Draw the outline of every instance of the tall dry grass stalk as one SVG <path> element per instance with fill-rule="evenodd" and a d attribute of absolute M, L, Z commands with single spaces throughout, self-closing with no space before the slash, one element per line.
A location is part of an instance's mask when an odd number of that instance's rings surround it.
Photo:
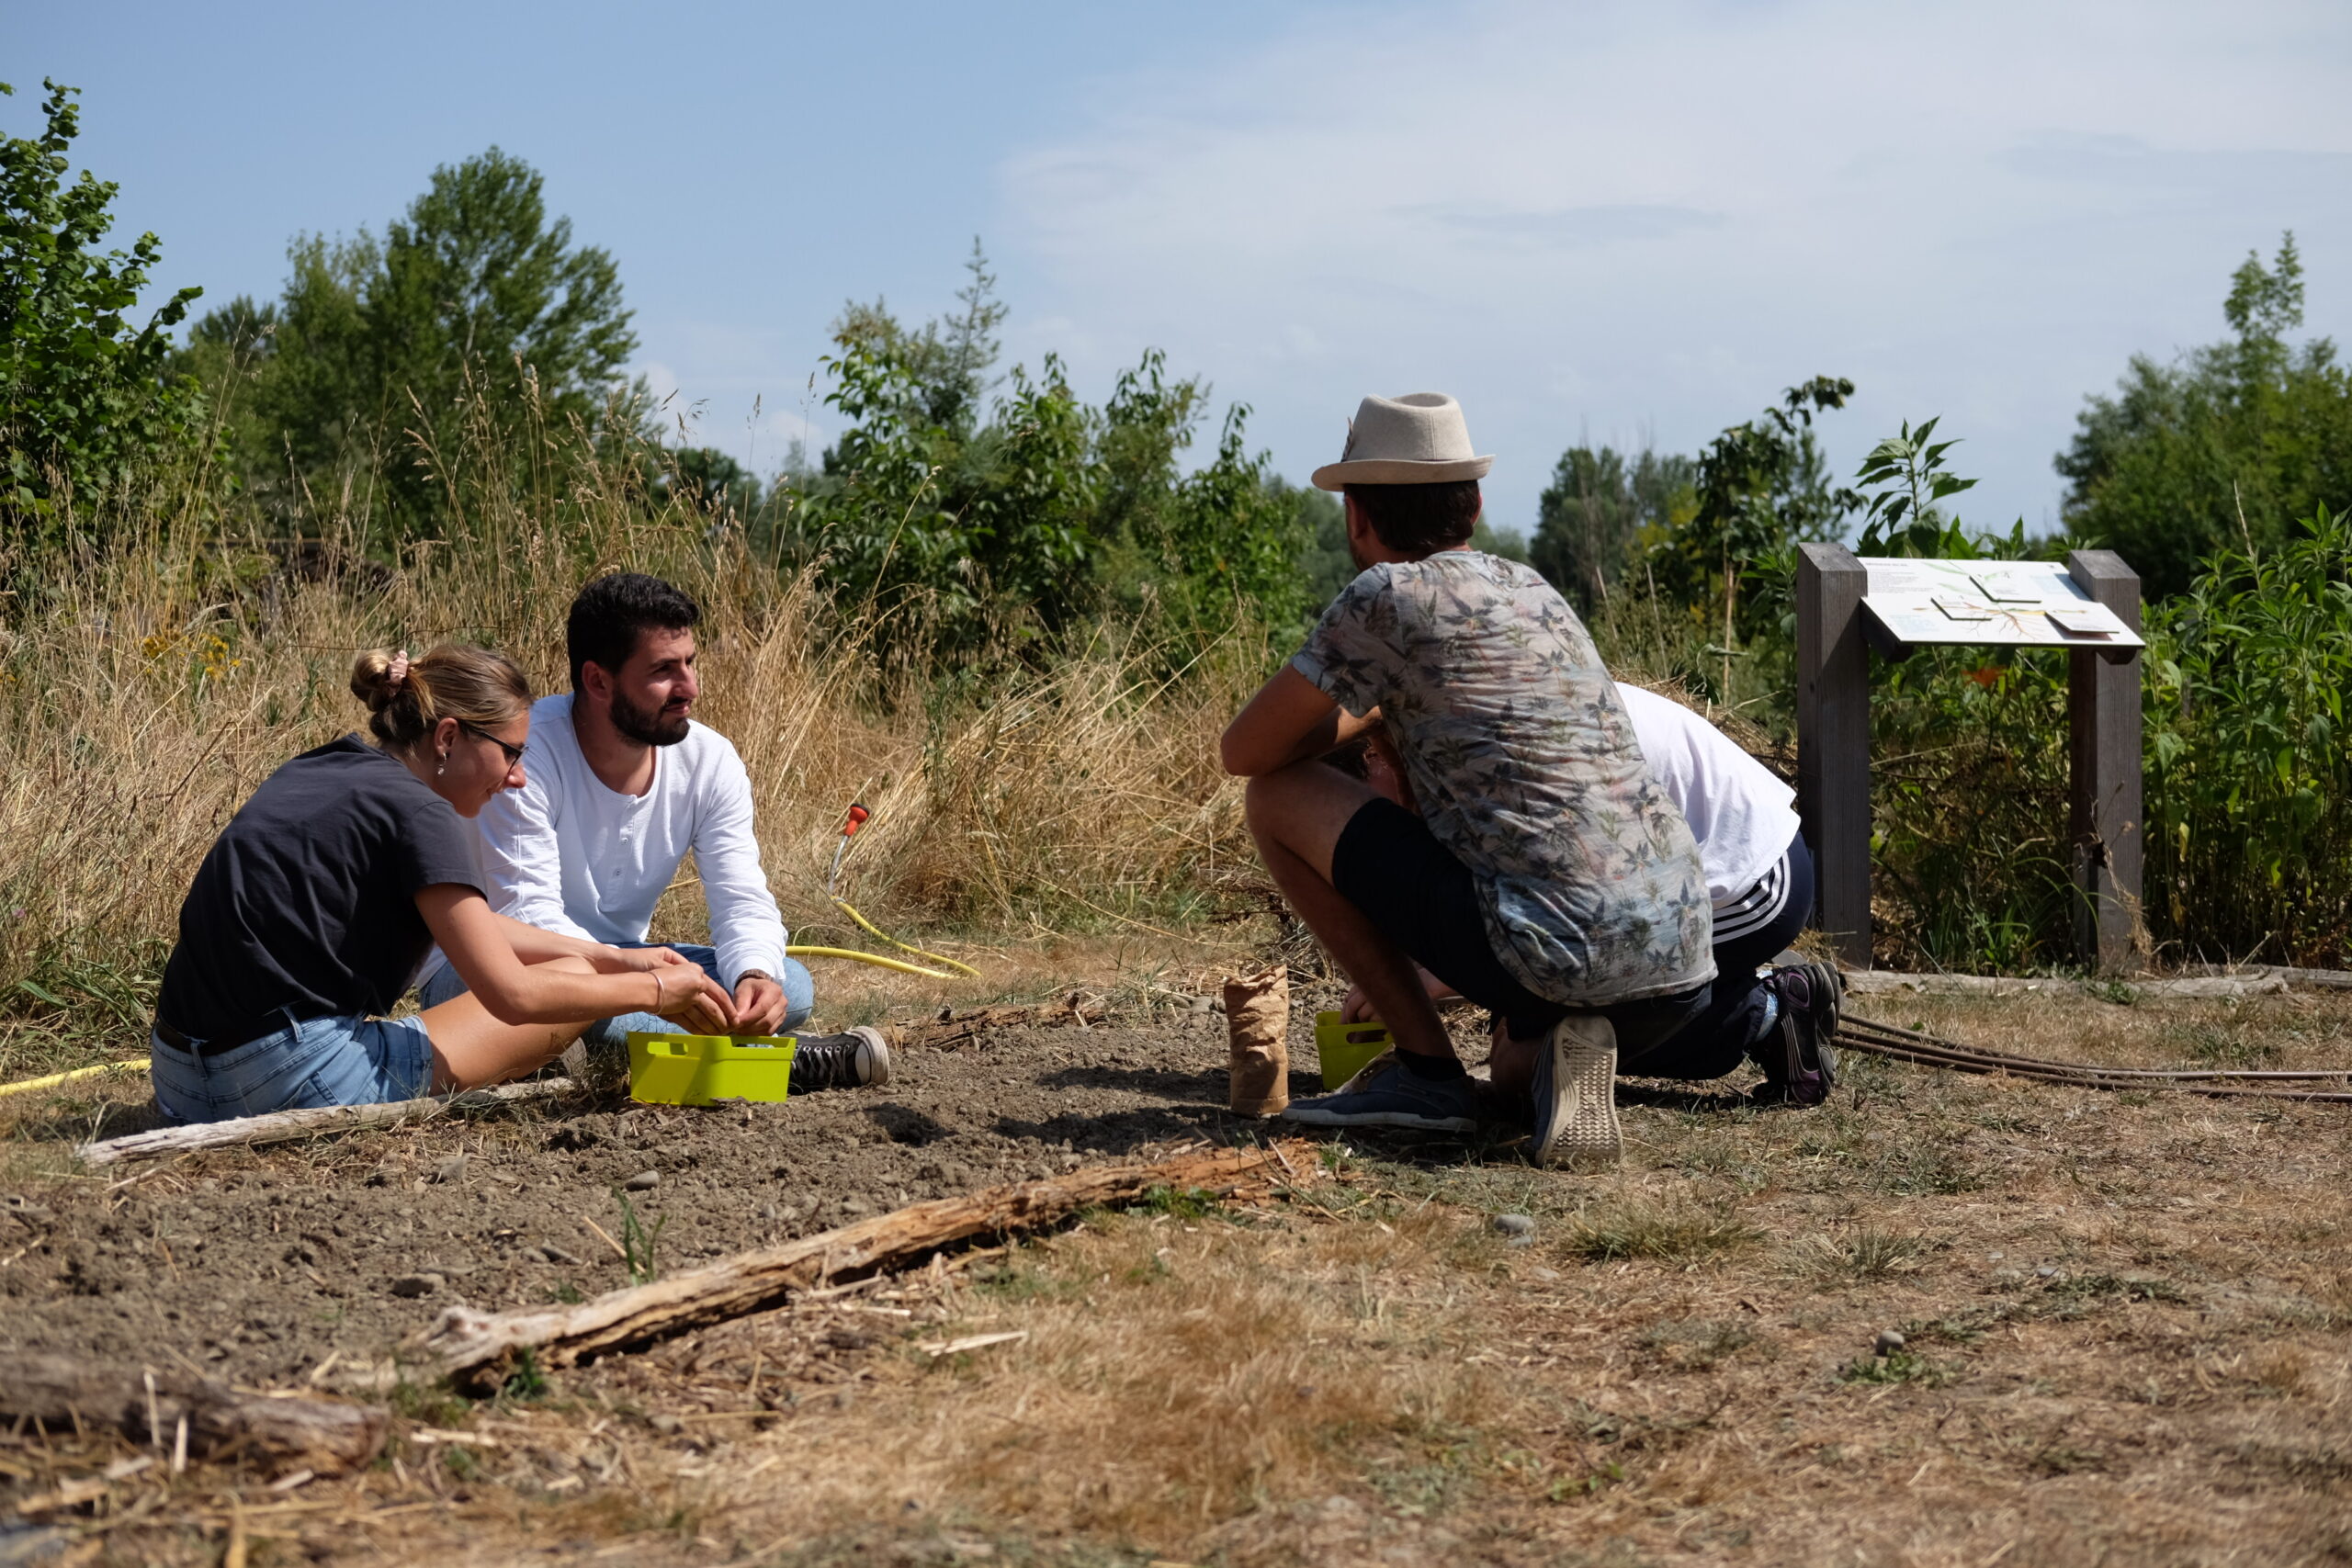
<path fill-rule="evenodd" d="M 1020 929 L 1175 919 L 1218 863 L 1245 850 L 1236 790 L 1215 769 L 1214 737 L 1254 671 L 1230 649 L 1155 678 L 1175 661 L 1133 627 L 1049 656 L 932 667 L 914 605 L 845 615 L 830 599 L 818 569 L 781 572 L 752 558 L 739 528 L 647 483 L 644 449 L 606 457 L 576 442 L 560 475 L 514 468 L 515 446 L 485 441 L 458 466 L 447 538 L 370 554 L 367 517 L 324 507 L 319 534 L 297 545 L 240 537 L 202 521 L 202 497 L 151 496 L 141 524 L 73 559 L 17 564 L 21 591 L 0 606 L 0 1008 L 40 1011 L 55 998 L 139 1025 L 189 879 L 211 840 L 256 784 L 289 756 L 356 728 L 362 715 L 345 685 L 357 650 L 462 638 L 504 648 L 543 693 L 568 685 L 561 625 L 571 596 L 591 574 L 622 567 L 670 577 L 701 603 L 702 718 L 736 743 L 753 778 L 766 869 L 797 941 L 856 936 L 824 899 L 825 873 L 847 805 L 861 797 L 876 814 L 848 858 L 843 892 L 876 919 Z M 688 870 L 660 933 L 685 940 L 702 919 Z"/>

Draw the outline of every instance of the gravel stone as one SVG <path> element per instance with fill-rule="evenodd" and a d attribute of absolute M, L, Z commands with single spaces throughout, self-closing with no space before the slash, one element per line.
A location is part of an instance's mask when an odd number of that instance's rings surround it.
<path fill-rule="evenodd" d="M 1877 1334 L 1874 1345 L 1875 1354 L 1880 1357 L 1889 1357 L 1904 1349 L 1906 1343 L 1905 1336 L 1899 1331 L 1893 1329 L 1885 1329 Z"/>
<path fill-rule="evenodd" d="M 661 1178 L 658 1170 L 647 1169 L 631 1176 L 622 1183 L 624 1190 L 631 1191 L 648 1191 L 659 1187 Z"/>
<path fill-rule="evenodd" d="M 446 1279 L 439 1273 L 424 1272 L 402 1276 L 392 1280 L 389 1288 L 393 1296 L 408 1299 L 420 1298 L 438 1293 L 446 1287 Z"/>
<path fill-rule="evenodd" d="M 1498 1233 L 1508 1236 L 1520 1237 L 1532 1236 L 1536 1228 L 1535 1223 L 1531 1216 L 1519 1213 L 1502 1213 L 1494 1216 L 1491 1222 L 1492 1228 Z"/>

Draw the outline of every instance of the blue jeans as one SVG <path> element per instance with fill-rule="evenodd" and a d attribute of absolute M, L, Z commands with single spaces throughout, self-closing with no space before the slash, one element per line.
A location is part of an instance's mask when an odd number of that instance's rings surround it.
<path fill-rule="evenodd" d="M 674 1033 L 676 1026 L 650 1013 L 636 1012 L 591 1023 L 580 1038 L 594 1050 L 625 1051 L 628 1032 Z M 785 991 L 788 1009 L 778 1029 L 786 1032 L 805 1021 L 814 1009 L 813 981 L 805 965 L 786 956 L 775 978 Z M 466 992 L 468 987 L 451 964 L 445 964 L 420 989 L 420 1002 L 428 1009 Z M 703 944 L 639 942 L 611 943 L 630 949 L 667 945 L 697 965 L 724 987 L 727 980 L 718 973 L 716 949 Z"/>
<path fill-rule="evenodd" d="M 294 1021 L 281 1014 L 281 1026 L 230 1050 L 210 1055 L 190 1054 L 151 1036 L 151 1071 L 156 1104 L 166 1119 L 175 1122 L 208 1122 L 288 1110 L 401 1101 L 425 1095 L 431 1089 L 434 1062 L 430 1040 L 421 1021 L 335 1016 Z"/>

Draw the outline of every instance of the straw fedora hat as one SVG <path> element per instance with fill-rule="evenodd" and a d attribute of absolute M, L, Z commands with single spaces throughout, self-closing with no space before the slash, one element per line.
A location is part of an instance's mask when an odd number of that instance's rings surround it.
<path fill-rule="evenodd" d="M 1335 491 L 1349 484 L 1433 483 L 1481 479 L 1489 471 L 1494 457 L 1475 455 L 1459 403 L 1449 395 L 1423 392 L 1396 398 L 1365 397 L 1351 424 L 1340 461 L 1317 468 L 1310 478 L 1314 487 Z"/>

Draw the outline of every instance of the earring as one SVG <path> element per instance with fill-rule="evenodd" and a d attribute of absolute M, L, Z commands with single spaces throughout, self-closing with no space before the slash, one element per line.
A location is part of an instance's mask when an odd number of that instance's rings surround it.
<path fill-rule="evenodd" d="M 447 752 L 442 752 L 436 765 L 436 776 L 446 775 Z"/>

